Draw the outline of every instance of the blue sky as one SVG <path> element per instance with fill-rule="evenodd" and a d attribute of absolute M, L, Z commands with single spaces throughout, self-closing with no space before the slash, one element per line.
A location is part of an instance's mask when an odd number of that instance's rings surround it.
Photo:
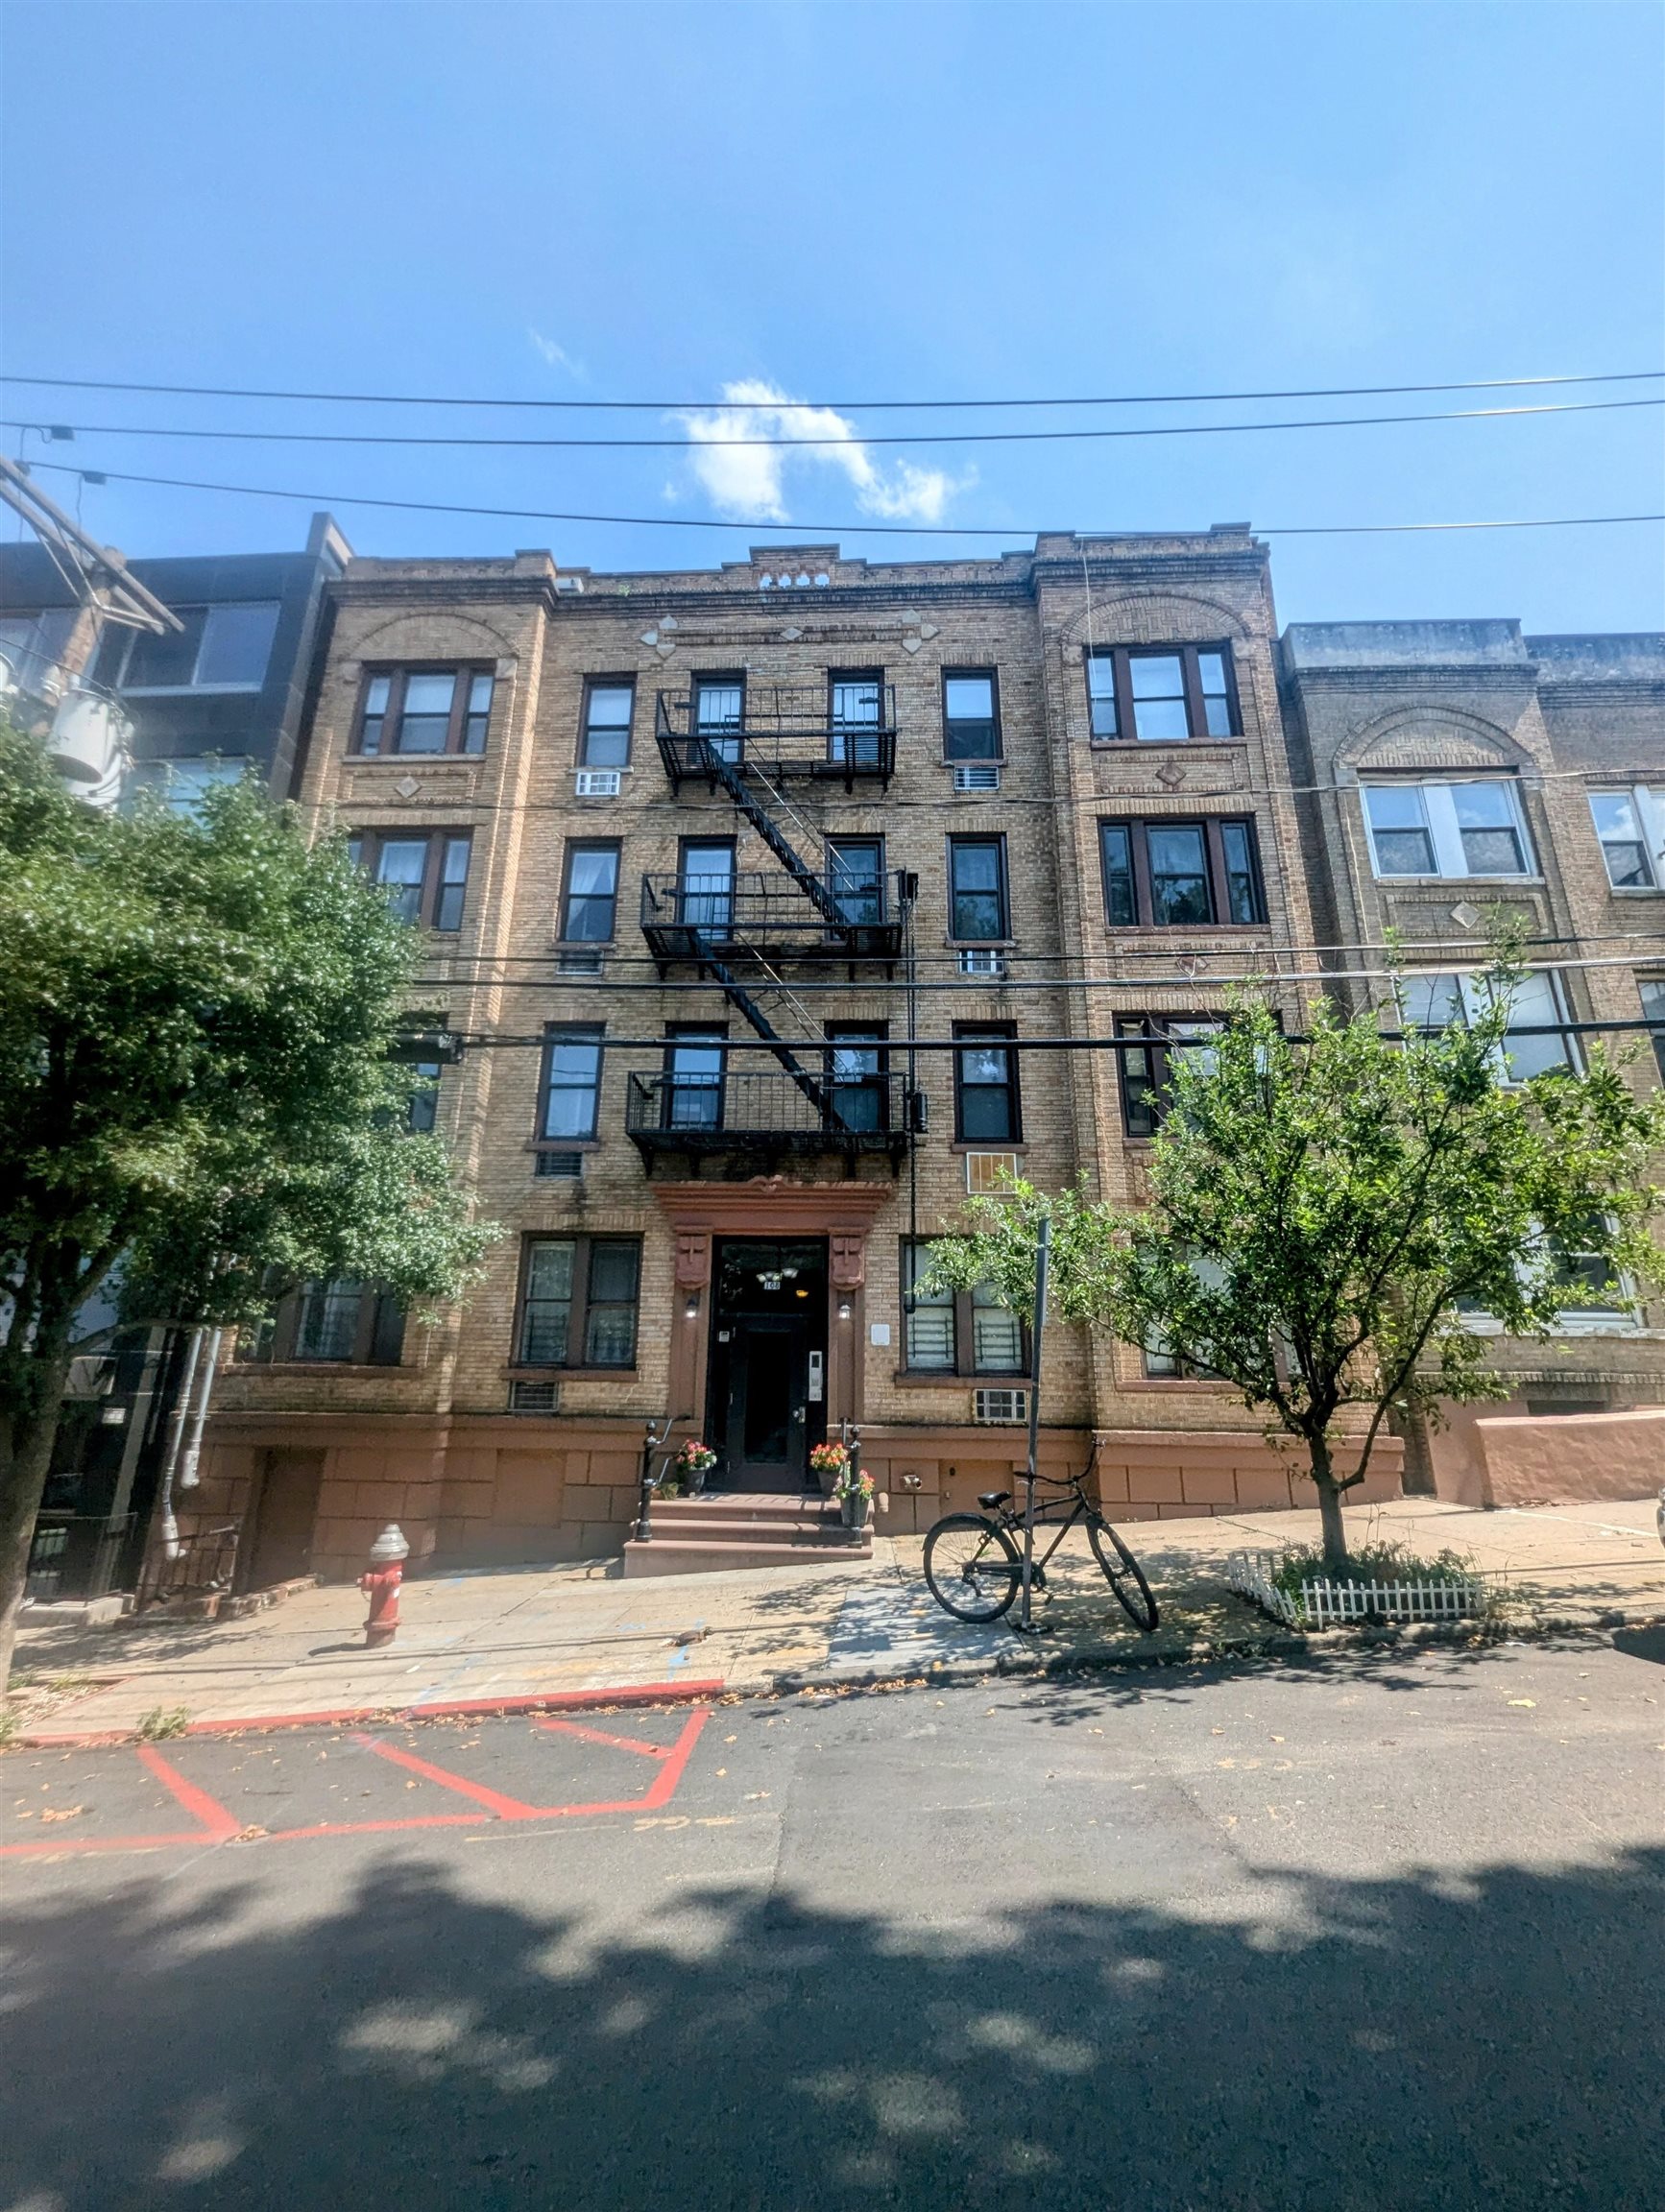
<path fill-rule="evenodd" d="M 0 12 L 11 112 L 4 156 L 4 367 L 62 374 L 369 391 L 713 401 L 736 384 L 797 401 L 1241 390 L 1665 367 L 1665 14 L 1652 5 L 504 5 L 242 3 L 10 6 Z M 86 466 L 300 490 L 672 517 L 764 507 L 799 524 L 932 516 L 1022 544 L 1035 528 L 1201 527 L 1633 512 L 1665 508 L 1661 411 L 1067 445 L 866 447 L 860 434 L 919 432 L 945 420 L 847 411 L 842 455 L 784 459 L 779 473 L 694 450 L 681 418 L 391 412 L 3 388 L 0 414 L 89 424 L 669 437 L 669 450 L 557 453 L 243 445 L 82 435 L 74 451 Z M 1272 541 L 1282 619 L 1517 614 L 1532 629 L 1638 629 L 1665 624 L 1662 532 L 1638 528 Z M 447 554 L 547 543 L 568 565 L 653 568 L 736 557 L 747 534 L 400 515 L 341 505 L 340 519 L 361 551 Z M 253 549 L 302 542 L 305 505 L 109 484 L 83 494 L 87 524 L 131 553 Z M 1197 421 L 1348 412 L 1348 403 L 1242 406 L 958 420 L 947 427 Z M 844 542 L 873 558 L 984 549 L 991 541 L 858 538 Z M 1355 403 L 1371 413 L 1489 403 L 1481 397 Z"/>

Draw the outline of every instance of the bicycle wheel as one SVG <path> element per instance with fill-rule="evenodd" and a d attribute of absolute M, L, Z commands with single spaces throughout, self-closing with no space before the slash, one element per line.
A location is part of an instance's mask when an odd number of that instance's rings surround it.
<path fill-rule="evenodd" d="M 1158 1607 L 1143 1571 L 1117 1530 L 1099 1516 L 1094 1515 L 1088 1521 L 1089 1541 L 1119 1602 L 1136 1627 L 1145 1632 L 1153 1631 L 1158 1624 Z"/>
<path fill-rule="evenodd" d="M 1021 1583 L 1021 1560 L 1008 1533 L 995 1521 L 974 1514 L 955 1514 L 940 1519 L 928 1533 L 924 1553 L 924 1572 L 933 1599 L 950 1614 L 966 1622 L 988 1623 L 999 1619 L 1010 1606 Z"/>

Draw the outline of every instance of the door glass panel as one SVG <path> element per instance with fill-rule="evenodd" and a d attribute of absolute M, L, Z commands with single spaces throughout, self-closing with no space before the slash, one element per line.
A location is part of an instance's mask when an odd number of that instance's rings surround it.
<path fill-rule="evenodd" d="M 882 845 L 877 840 L 841 839 L 829 847 L 830 887 L 842 918 L 853 924 L 877 924 L 883 920 Z"/>

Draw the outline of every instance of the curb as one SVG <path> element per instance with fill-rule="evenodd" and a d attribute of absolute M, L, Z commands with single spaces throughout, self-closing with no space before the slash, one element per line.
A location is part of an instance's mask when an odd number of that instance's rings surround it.
<path fill-rule="evenodd" d="M 171 1740 L 368 1723 L 392 1724 L 450 1718 L 512 1717 L 523 1713 L 578 1711 L 697 1702 L 724 1695 L 727 1685 L 721 1678 L 424 1703 L 403 1707 L 381 1705 L 190 1721 Z M 146 1741 L 135 1727 L 84 1732 L 19 1732 L 12 1741 L 16 1746 L 35 1748 L 97 1747 Z"/>

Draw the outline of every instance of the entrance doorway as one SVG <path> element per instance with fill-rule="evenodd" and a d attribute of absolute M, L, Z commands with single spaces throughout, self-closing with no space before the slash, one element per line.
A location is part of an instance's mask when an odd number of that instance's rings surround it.
<path fill-rule="evenodd" d="M 827 1269 L 827 1239 L 718 1239 L 713 1256 L 712 1336 L 706 1431 L 721 1454 L 716 1481 L 731 1489 L 796 1494 L 811 1482 L 808 1453 L 826 1436 Z"/>
<path fill-rule="evenodd" d="M 253 1527 L 237 1578 L 241 1589 L 253 1592 L 309 1573 L 325 1460 L 323 1450 L 274 1450 L 266 1453 L 264 1476 L 255 1507 Z"/>

